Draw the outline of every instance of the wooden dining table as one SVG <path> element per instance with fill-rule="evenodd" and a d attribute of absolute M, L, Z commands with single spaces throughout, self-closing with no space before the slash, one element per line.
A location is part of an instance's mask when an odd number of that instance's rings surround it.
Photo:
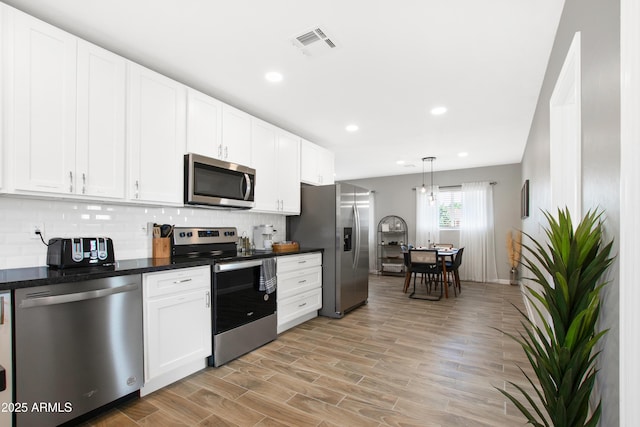
<path fill-rule="evenodd" d="M 443 283 L 445 298 L 448 298 L 448 286 L 445 286 L 445 282 L 447 277 L 446 263 L 448 256 L 453 263 L 453 257 L 458 253 L 458 249 L 454 248 L 436 248 L 438 251 L 438 257 L 442 264 L 442 269 Z M 412 273 L 409 265 L 406 272 L 403 292 L 406 293 L 410 284 L 411 275 Z M 429 248 L 419 247 L 417 249 L 427 249 Z"/>

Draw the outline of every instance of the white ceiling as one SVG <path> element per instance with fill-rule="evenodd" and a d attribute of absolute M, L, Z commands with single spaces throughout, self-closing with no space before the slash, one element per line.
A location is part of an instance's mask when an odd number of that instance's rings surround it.
<path fill-rule="evenodd" d="M 422 157 L 435 155 L 434 170 L 458 169 L 520 162 L 560 16 L 565 0 L 324 0 L 3 0 L 4 2 L 175 79 L 336 152 L 336 176 L 338 180 L 422 172 Z M 305 56 L 290 41 L 296 36 L 319 25 L 339 47 L 317 55 Z M 266 82 L 263 74 L 274 69 L 284 74 L 284 79 L 279 85 Z M 443 116 L 429 115 L 431 107 L 445 105 L 449 111 Z M 355 122 L 361 129 L 354 133 L 345 132 L 345 125 Z M 396 165 L 401 159 L 414 166 Z M 464 159 L 457 155 L 463 151 L 469 154 Z"/>

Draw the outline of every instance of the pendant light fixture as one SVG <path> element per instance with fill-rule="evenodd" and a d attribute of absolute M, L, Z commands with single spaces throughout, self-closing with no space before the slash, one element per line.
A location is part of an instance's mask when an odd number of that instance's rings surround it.
<path fill-rule="evenodd" d="M 437 158 L 432 156 L 430 157 L 426 157 L 422 158 L 423 164 L 423 184 L 421 190 L 422 194 L 426 192 L 426 189 L 424 183 L 424 162 L 428 160 L 431 164 L 431 184 L 429 198 L 429 203 L 432 207 L 435 203 L 436 199 L 433 190 L 433 180 L 434 176 L 433 167 L 433 161 Z"/>

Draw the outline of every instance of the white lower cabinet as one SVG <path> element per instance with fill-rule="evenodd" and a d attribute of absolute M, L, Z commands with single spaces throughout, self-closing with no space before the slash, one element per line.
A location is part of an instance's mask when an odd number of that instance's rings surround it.
<path fill-rule="evenodd" d="M 298 255 L 281 256 L 277 258 L 277 281 L 278 285 L 277 300 L 278 305 L 277 312 L 277 332 L 281 333 L 312 318 L 317 317 L 317 312 L 322 306 L 322 253 L 310 253 Z"/>
<path fill-rule="evenodd" d="M 5 369 L 5 381 L 0 383 L 0 426 L 12 427 L 12 423 L 11 404 L 13 403 L 12 382 L 12 342 L 11 319 L 11 301 L 10 292 L 5 293 L 0 293 L 0 366 Z"/>
<path fill-rule="evenodd" d="M 146 395 L 206 367 L 206 358 L 212 354 L 211 313 L 211 266 L 205 266 L 144 274 L 143 279 L 144 370 L 145 383 L 141 390 L 141 396 Z"/>

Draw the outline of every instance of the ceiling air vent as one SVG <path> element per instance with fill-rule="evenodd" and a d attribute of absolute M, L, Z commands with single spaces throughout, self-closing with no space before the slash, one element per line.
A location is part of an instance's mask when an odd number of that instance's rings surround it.
<path fill-rule="evenodd" d="M 311 56 L 317 56 L 337 47 L 335 43 L 326 33 L 326 32 L 319 27 L 316 27 L 293 38 L 293 43 L 304 55 Z"/>

